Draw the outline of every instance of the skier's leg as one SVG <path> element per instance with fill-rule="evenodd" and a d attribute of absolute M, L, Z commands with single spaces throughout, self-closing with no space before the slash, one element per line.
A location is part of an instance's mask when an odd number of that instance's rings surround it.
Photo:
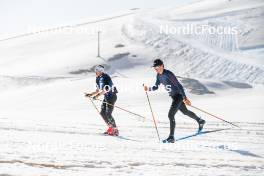
<path fill-rule="evenodd" d="M 183 100 L 181 96 L 177 95 L 171 98 L 173 99 L 168 115 L 170 122 L 170 136 L 174 136 L 175 128 L 175 115 L 177 112 L 182 103 Z"/>
<path fill-rule="evenodd" d="M 105 104 L 106 100 L 104 99 L 101 106 L 101 112 L 100 113 L 104 120 L 106 124 L 109 124 L 109 122 L 106 116 L 106 102 Z"/>
<path fill-rule="evenodd" d="M 186 115 L 195 120 L 198 122 L 200 119 L 195 113 L 187 109 L 186 105 L 185 105 L 183 102 L 179 108 L 180 111 L 185 115 Z"/>
<path fill-rule="evenodd" d="M 116 128 L 116 124 L 114 119 L 112 115 L 112 113 L 114 109 L 114 105 L 117 99 L 117 96 L 114 94 L 111 98 L 107 99 L 107 102 L 110 104 L 106 104 L 106 108 L 105 115 L 109 123 L 112 127 Z"/>
<path fill-rule="evenodd" d="M 199 127 L 198 128 L 198 132 L 200 132 L 203 128 L 204 124 L 206 123 L 205 120 L 204 120 L 199 117 L 193 112 L 187 109 L 186 105 L 183 103 L 182 104 L 179 109 L 180 109 L 180 110 L 183 114 L 188 116 L 193 119 L 197 121 Z"/>

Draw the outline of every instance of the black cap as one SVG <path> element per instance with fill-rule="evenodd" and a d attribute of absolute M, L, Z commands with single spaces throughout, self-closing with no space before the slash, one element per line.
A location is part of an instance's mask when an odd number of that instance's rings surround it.
<path fill-rule="evenodd" d="M 153 66 L 151 67 L 155 67 L 163 65 L 163 61 L 160 59 L 155 59 L 153 63 Z"/>

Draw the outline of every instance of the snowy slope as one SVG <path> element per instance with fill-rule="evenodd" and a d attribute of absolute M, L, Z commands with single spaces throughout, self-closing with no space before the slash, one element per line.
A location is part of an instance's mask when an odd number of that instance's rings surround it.
<path fill-rule="evenodd" d="M 0 169 L 1 173 L 12 175 L 91 175 L 95 174 L 100 175 L 198 175 L 237 175 L 263 175 L 263 120 L 261 115 L 263 111 L 263 105 L 246 104 L 243 102 L 257 102 L 256 96 L 263 100 L 262 89 L 247 93 L 234 94 L 235 90 L 229 96 L 209 97 L 199 97 L 191 96 L 194 104 L 222 116 L 227 120 L 232 121 L 243 129 L 233 128 L 229 125 L 221 122 L 206 115 L 196 112 L 207 120 L 206 131 L 221 130 L 217 132 L 194 137 L 186 138 L 195 133 L 196 125 L 193 121 L 185 117 L 180 112 L 177 116 L 177 122 L 176 137 L 179 141 L 171 145 L 158 143 L 155 131 L 143 92 L 135 92 L 128 95 L 120 93 L 117 105 L 146 116 L 148 120 L 144 121 L 117 109 L 114 114 L 121 133 L 121 138 L 100 136 L 105 128 L 101 118 L 93 108 L 88 99 L 83 98 L 82 93 L 94 82 L 94 78 L 75 81 L 65 81 L 38 87 L 30 87 L 1 95 L 1 138 L 1 161 Z M 159 131 L 162 138 L 167 137 L 169 124 L 166 116 L 169 104 L 167 96 L 163 92 L 163 97 L 159 94 L 150 94 L 153 106 L 158 122 Z M 115 79 L 113 80 L 119 85 L 127 79 Z M 139 79 L 132 79 L 130 84 L 138 84 Z M 241 97 L 238 103 L 237 96 Z M 257 117 L 261 118 L 254 123 Z"/>
<path fill-rule="evenodd" d="M 204 0 L 179 6 L 137 11 L 131 14 L 111 15 L 93 20 L 81 25 L 76 25 L 47 32 L 43 32 L 0 42 L 0 171 L 0 175 L 23 176 L 49 175 L 53 176 L 66 175 L 182 175 L 262 175 L 264 170 L 264 153 L 263 147 L 264 140 L 263 101 L 264 81 L 262 23 L 263 13 L 263 1 L 235 0 L 219 0 L 213 1 Z M 192 110 L 207 121 L 205 128 L 206 134 L 195 136 L 197 124 L 179 112 L 176 116 L 177 125 L 175 137 L 178 141 L 174 144 L 162 144 L 158 142 L 142 83 L 152 85 L 155 80 L 155 73 L 150 66 L 154 57 L 164 58 L 166 66 L 179 76 L 193 105 L 208 111 L 242 127 L 236 128 L 194 109 Z M 109 137 L 100 135 L 106 128 L 101 118 L 93 107 L 89 99 L 83 97 L 84 92 L 91 91 L 95 88 L 93 68 L 97 64 L 104 64 L 119 90 L 117 105 L 146 117 L 146 121 L 116 108 L 114 114 L 121 136 L 117 137 Z M 183 26 L 190 24 L 197 25 L 235 26 L 239 31 L 238 36 L 165 34 L 160 32 L 160 25 Z M 169 131 L 167 114 L 171 101 L 165 91 L 149 93 L 161 138 L 166 138 Z M 97 29 L 102 30 L 101 39 L 101 58 L 97 57 Z M 88 33 L 79 32 L 85 29 Z M 96 102 L 98 108 L 101 102 Z"/>
<path fill-rule="evenodd" d="M 250 6 L 246 6 L 239 1 L 220 1 L 220 4 L 210 1 L 203 1 L 186 6 L 190 10 L 184 10 L 184 7 L 170 11 L 169 15 L 161 15 L 158 19 L 153 18 L 153 14 L 147 15 L 143 18 L 141 16 L 133 20 L 132 24 L 127 24 L 123 29 L 124 33 L 132 40 L 140 42 L 154 48 L 159 51 L 159 56 L 165 59 L 177 73 L 194 77 L 237 81 L 253 83 L 259 83 L 263 84 L 263 55 L 258 53 L 263 51 L 263 1 L 257 1 Z M 186 35 L 170 33 L 161 32 L 161 25 L 164 32 L 164 28 L 185 27 L 189 25 L 198 26 L 206 25 L 210 27 L 217 27 L 221 26 L 228 27 L 234 27 L 238 30 L 238 35 L 211 35 L 206 33 L 201 35 L 191 34 Z M 226 11 L 214 11 L 214 9 L 218 9 L 222 6 Z M 236 12 L 232 6 L 241 7 Z M 250 55 L 243 51 L 251 49 Z M 212 12 L 207 13 L 207 8 L 212 9 Z M 204 16 L 199 18 L 199 14 Z M 185 70 L 181 69 L 184 65 Z M 224 8 L 228 6 L 230 8 Z"/>

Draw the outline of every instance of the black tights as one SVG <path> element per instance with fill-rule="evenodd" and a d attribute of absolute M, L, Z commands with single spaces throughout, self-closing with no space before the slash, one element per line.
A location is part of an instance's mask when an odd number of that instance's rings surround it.
<path fill-rule="evenodd" d="M 186 115 L 195 120 L 198 122 L 200 119 L 196 114 L 189 110 L 187 108 L 183 101 L 182 95 L 178 94 L 177 94 L 171 98 L 173 99 L 168 115 L 170 122 L 170 136 L 174 136 L 175 128 L 175 117 L 174 117 L 178 110 L 179 110 L 185 115 Z"/>
<path fill-rule="evenodd" d="M 101 111 L 100 113 L 107 125 L 109 125 L 113 127 L 116 127 L 116 124 L 114 119 L 112 115 L 113 109 L 114 111 L 114 106 L 113 106 L 115 103 L 117 99 L 117 98 L 116 94 L 114 94 L 110 97 L 105 98 L 107 97 L 105 97 L 101 106 Z M 107 104 L 108 103 L 110 104 Z"/>

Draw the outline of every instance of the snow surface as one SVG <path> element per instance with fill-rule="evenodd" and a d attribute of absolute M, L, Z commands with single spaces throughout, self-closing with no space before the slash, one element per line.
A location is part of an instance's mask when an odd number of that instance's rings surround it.
<path fill-rule="evenodd" d="M 141 10 L 131 13 L 100 18 L 78 25 L 74 25 L 47 32 L 42 32 L 7 40 L 0 42 L 0 158 L 0 175 L 16 176 L 60 175 L 186 175 L 263 175 L 264 167 L 264 122 L 263 118 L 264 106 L 263 27 L 263 1 L 235 0 L 220 0 L 212 1 L 204 0 L 184 5 L 150 10 Z M 207 121 L 204 131 L 217 131 L 196 136 L 197 124 L 179 112 L 176 116 L 177 123 L 175 136 L 178 141 L 174 144 L 162 144 L 158 141 L 145 93 L 142 89 L 142 84 L 152 85 L 155 80 L 155 73 L 150 66 L 154 57 L 163 58 L 166 66 L 178 76 L 193 104 L 241 127 L 237 128 L 196 110 L 189 108 Z M 84 92 L 92 91 L 95 87 L 95 76 L 92 68 L 97 64 L 104 64 L 119 90 L 117 105 L 146 117 L 145 120 L 117 109 L 113 113 L 120 131 L 120 137 L 101 136 L 106 127 L 89 100 L 83 96 Z M 240 31 L 237 37 L 224 36 L 165 34 L 159 32 L 160 25 L 183 26 L 187 24 L 235 25 Z M 161 138 L 166 138 L 169 131 L 167 114 L 171 101 L 166 92 L 159 91 L 149 93 Z M 102 29 L 101 40 L 101 58 L 97 57 L 97 28 Z M 79 33 L 80 29 L 94 31 L 89 34 Z M 96 102 L 98 108 L 101 102 Z"/>

